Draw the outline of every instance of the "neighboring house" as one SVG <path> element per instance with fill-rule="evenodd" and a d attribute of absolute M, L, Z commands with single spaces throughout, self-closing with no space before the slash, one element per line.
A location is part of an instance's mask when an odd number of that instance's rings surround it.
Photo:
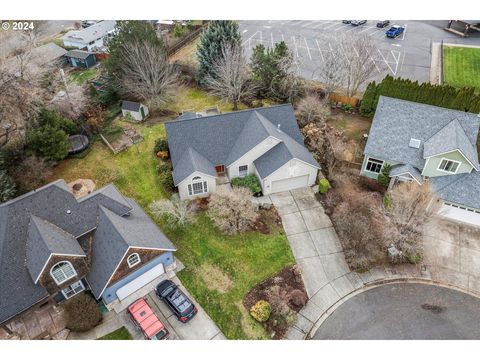
<path fill-rule="evenodd" d="M 414 181 L 420 185 L 428 179 L 432 187 L 443 201 L 441 215 L 470 224 L 480 225 L 480 167 L 478 157 L 477 140 L 480 124 L 480 117 L 476 114 L 469 113 L 418 103 L 385 97 L 380 97 L 365 148 L 361 174 L 376 179 L 386 163 L 393 165 L 390 172 L 391 187 L 395 181 Z"/>
<path fill-rule="evenodd" d="M 89 68 L 95 65 L 96 63 L 96 58 L 94 54 L 87 51 L 79 50 L 69 50 L 65 55 L 69 64 L 73 67 L 85 68 Z"/>
<path fill-rule="evenodd" d="M 68 32 L 61 38 L 63 42 L 64 46 L 73 47 L 84 50 L 91 51 L 102 50 L 106 45 L 110 37 L 114 36 L 116 21 L 112 20 L 104 20 L 80 30 L 73 30 Z"/>
<path fill-rule="evenodd" d="M 234 112 L 211 116 L 203 116 L 193 113 L 185 113 L 176 120 L 165 124 L 169 149 L 173 166 L 173 178 L 182 199 L 205 196 L 216 191 L 217 182 L 224 182 L 236 177 L 255 175 L 259 179 L 264 195 L 314 185 L 320 166 L 310 153 L 304 146 L 303 137 L 299 130 L 292 106 L 288 104 Z"/>
<path fill-rule="evenodd" d="M 136 102 L 123 100 L 122 103 L 122 113 L 123 117 L 130 115 L 133 119 L 137 121 L 141 121 L 145 120 L 149 113 L 148 107 L 140 103 Z"/>
<path fill-rule="evenodd" d="M 76 200 L 64 180 L 58 180 L 36 190 L 4 203 L 0 207 L 0 324 L 36 305 L 61 301 L 89 288 L 97 299 L 101 300 L 109 308 L 155 279 L 163 273 L 174 269 L 176 265 L 173 253 L 176 249 L 173 245 L 133 199 L 126 198 L 112 185 L 108 185 Z"/>
<path fill-rule="evenodd" d="M 68 51 L 54 43 L 48 43 L 32 49 L 30 54 L 31 62 L 35 64 L 40 67 L 45 66 L 57 66 L 61 64 L 65 61 L 63 57 Z"/>

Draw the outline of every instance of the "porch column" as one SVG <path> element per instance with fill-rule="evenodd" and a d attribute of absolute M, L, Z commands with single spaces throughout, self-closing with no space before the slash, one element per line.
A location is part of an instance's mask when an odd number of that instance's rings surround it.
<path fill-rule="evenodd" d="M 387 192 L 390 192 L 392 189 L 394 185 L 396 180 L 396 176 L 392 177 L 391 176 L 390 180 L 387 190 Z"/>

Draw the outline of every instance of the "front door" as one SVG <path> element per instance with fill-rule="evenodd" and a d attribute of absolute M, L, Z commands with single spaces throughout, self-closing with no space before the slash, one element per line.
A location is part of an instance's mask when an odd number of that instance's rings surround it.
<path fill-rule="evenodd" d="M 215 167 L 216 171 L 218 175 L 224 175 L 225 171 L 225 165 L 219 165 Z"/>

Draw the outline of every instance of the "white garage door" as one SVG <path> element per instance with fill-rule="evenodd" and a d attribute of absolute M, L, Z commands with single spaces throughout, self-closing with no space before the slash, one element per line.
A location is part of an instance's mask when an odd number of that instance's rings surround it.
<path fill-rule="evenodd" d="M 116 294 L 119 300 L 121 301 L 138 290 L 154 280 L 165 272 L 163 264 L 159 264 L 154 267 L 136 278 L 117 290 Z"/>
<path fill-rule="evenodd" d="M 460 207 L 456 205 L 444 203 L 439 211 L 439 215 L 446 218 L 456 221 L 480 227 L 480 213 L 476 210 L 464 208 L 465 207 Z"/>
<path fill-rule="evenodd" d="M 305 176 L 293 177 L 291 178 L 274 181 L 272 183 L 272 193 L 274 193 L 286 191 L 294 189 L 308 186 L 308 179 L 309 175 L 303 175 Z"/>

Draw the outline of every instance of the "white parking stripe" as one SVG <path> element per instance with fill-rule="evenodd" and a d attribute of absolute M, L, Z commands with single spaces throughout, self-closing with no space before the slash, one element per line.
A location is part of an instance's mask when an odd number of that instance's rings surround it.
<path fill-rule="evenodd" d="M 338 22 L 333 22 L 333 23 L 328 25 L 323 29 L 326 30 L 330 28 L 338 25 Z"/>
<path fill-rule="evenodd" d="M 322 51 L 319 44 L 317 39 L 315 39 L 316 44 L 319 52 L 323 62 L 324 61 L 325 61 L 324 57 L 323 56 Z"/>
<path fill-rule="evenodd" d="M 371 26 L 371 27 L 366 28 L 360 31 L 359 34 L 364 32 L 373 28 L 377 28 L 375 26 Z"/>
<path fill-rule="evenodd" d="M 306 46 L 307 50 L 310 60 L 312 60 L 311 52 L 310 51 L 309 46 L 308 46 L 306 38 L 305 37 L 303 38 Z"/>
<path fill-rule="evenodd" d="M 407 29 L 407 25 L 409 24 L 405 24 L 404 26 L 404 30 L 402 36 L 403 37 L 399 40 L 404 40 L 405 38 L 406 31 Z"/>
<path fill-rule="evenodd" d="M 273 50 L 274 47 L 273 34 L 271 31 L 271 46 Z"/>
<path fill-rule="evenodd" d="M 353 25 L 348 24 L 344 24 L 339 27 L 332 30 L 334 31 L 337 31 L 343 28 L 348 27 Z"/>
<path fill-rule="evenodd" d="M 396 71 L 393 70 L 389 63 L 386 59 L 382 53 L 378 48 L 377 50 L 379 54 L 380 54 L 383 59 L 385 63 L 388 67 L 394 76 L 395 74 L 396 76 Z"/>

